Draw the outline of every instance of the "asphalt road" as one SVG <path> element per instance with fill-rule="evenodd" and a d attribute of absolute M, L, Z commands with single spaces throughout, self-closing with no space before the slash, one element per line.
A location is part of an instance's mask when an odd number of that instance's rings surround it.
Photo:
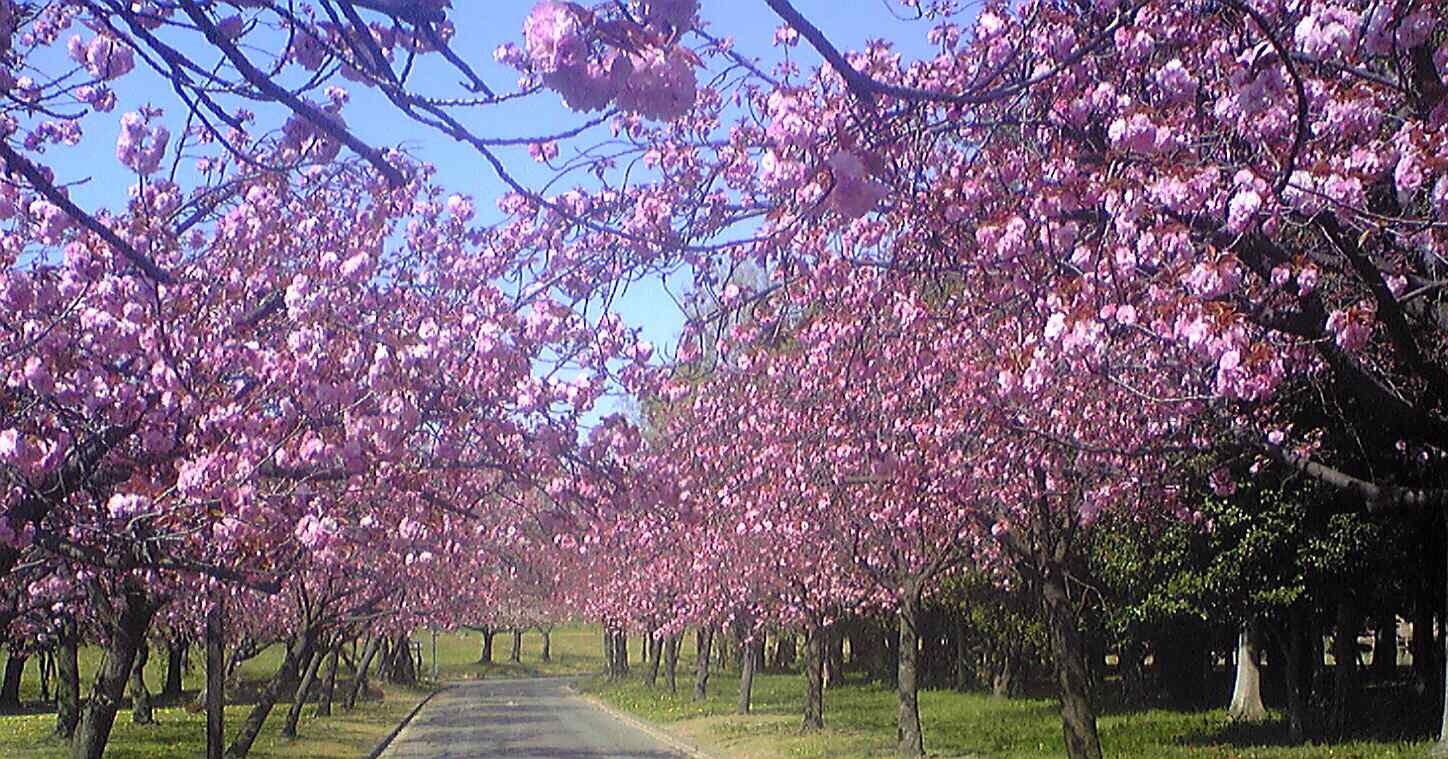
<path fill-rule="evenodd" d="M 381 755 L 381 759 L 680 759 L 685 756 L 589 704 L 568 690 L 568 679 L 499 679 L 456 684 L 434 697 Z"/>

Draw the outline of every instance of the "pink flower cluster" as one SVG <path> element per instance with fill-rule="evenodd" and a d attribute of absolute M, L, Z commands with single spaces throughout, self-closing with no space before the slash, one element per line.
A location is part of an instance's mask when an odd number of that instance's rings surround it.
<path fill-rule="evenodd" d="M 79 36 L 72 37 L 68 44 L 68 52 L 73 61 L 85 67 L 90 74 L 101 80 L 114 80 L 130 72 L 134 67 L 134 57 L 131 48 L 125 43 L 112 36 L 102 34 L 94 38 L 88 43 L 83 42 Z"/>
<path fill-rule="evenodd" d="M 121 118 L 121 127 L 116 146 L 116 156 L 121 163 L 141 175 L 147 175 L 153 173 L 158 169 L 165 154 L 170 136 L 169 130 L 162 124 L 151 125 L 145 115 L 135 112 L 128 112 Z"/>

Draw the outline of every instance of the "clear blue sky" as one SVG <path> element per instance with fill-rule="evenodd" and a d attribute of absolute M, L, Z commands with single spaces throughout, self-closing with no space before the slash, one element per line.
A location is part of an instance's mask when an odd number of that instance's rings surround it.
<path fill-rule="evenodd" d="M 440 183 L 452 190 L 475 196 L 480 214 L 490 213 L 503 185 L 474 152 L 393 112 L 383 99 L 356 86 L 349 87 L 354 99 L 343 113 L 351 128 L 373 145 L 403 145 L 413 154 L 438 166 Z M 106 155 L 76 155 L 76 151 L 54 151 L 47 157 L 63 181 L 91 180 L 72 188 L 72 197 L 85 208 L 119 207 L 132 179 L 111 155 L 120 114 L 146 104 L 161 106 L 174 115 L 183 111 L 170 87 L 138 63 L 137 70 L 117 88 L 121 99 L 115 111 L 87 119 L 87 146 Z M 900 20 L 907 10 L 887 0 L 798 0 L 797 7 L 823 29 L 841 49 L 858 49 L 867 38 L 890 38 L 907 60 L 933 54 L 925 40 L 926 22 Z M 506 41 L 521 42 L 522 21 L 535 0 L 453 0 L 454 46 L 498 91 L 510 90 L 517 73 L 492 63 L 492 49 Z M 772 63 L 780 53 L 771 44 L 778 20 L 762 0 L 702 0 L 701 16 L 714 36 L 733 36 L 738 52 Z M 508 106 L 479 108 L 467 113 L 465 120 L 479 134 L 500 136 L 546 134 L 578 123 L 578 116 L 567 112 L 550 92 Z M 671 353 L 683 323 L 683 315 L 658 281 L 636 284 L 615 306 L 629 324 L 640 327 L 649 341 Z M 431 64 L 414 77 L 422 90 L 456 95 L 461 91 L 450 69 Z M 532 162 L 520 148 L 504 155 L 516 175 L 525 180 L 546 180 L 549 170 Z M 792 53 L 805 68 L 818 62 L 803 44 Z"/>

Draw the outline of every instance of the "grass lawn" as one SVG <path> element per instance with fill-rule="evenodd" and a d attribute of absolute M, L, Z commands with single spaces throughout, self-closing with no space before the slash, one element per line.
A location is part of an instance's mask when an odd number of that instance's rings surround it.
<path fill-rule="evenodd" d="M 597 677 L 584 684 L 584 690 L 619 708 L 656 723 L 719 754 L 740 759 L 792 759 L 809 758 L 856 759 L 894 756 L 894 691 L 874 684 L 850 684 L 826 691 L 826 731 L 811 735 L 799 734 L 804 683 L 799 675 L 763 675 L 756 677 L 753 698 L 754 714 L 742 717 L 733 715 L 737 694 L 737 673 L 715 674 L 710 679 L 710 699 L 699 704 L 692 700 L 692 656 L 687 667 L 681 656 L 678 697 L 646 688 L 638 677 L 614 684 Z M 1187 712 L 1148 710 L 1103 715 L 1099 722 L 1105 754 L 1112 759 L 1394 759 L 1423 756 L 1427 742 L 1394 740 L 1301 746 L 1280 745 L 1281 730 L 1235 728 L 1226 722 L 1224 711 Z M 1003 759 L 1058 759 L 1065 754 L 1056 702 L 1038 699 L 996 700 L 987 695 L 925 690 L 919 698 L 927 752 L 933 756 Z"/>
<path fill-rule="evenodd" d="M 283 703 L 274 708 L 250 756 L 260 759 L 354 759 L 365 755 L 428 693 L 427 687 L 407 688 L 376 682 L 370 687 L 382 689 L 383 699 L 362 701 L 352 713 L 335 706 L 332 718 L 312 719 L 310 706 L 304 710 L 297 740 L 284 739 L 278 734 L 289 704 Z M 541 662 L 542 635 L 536 629 L 524 635 L 519 663 L 508 662 L 512 636 L 501 632 L 494 638 L 494 664 L 479 665 L 480 637 L 476 632 L 438 633 L 437 658 L 441 681 L 498 677 L 589 675 L 602 671 L 601 628 L 584 624 L 555 627 L 551 636 L 551 661 Z M 157 725 L 134 725 L 128 707 L 119 712 L 106 759 L 193 759 L 204 754 L 204 716 L 181 708 L 156 708 Z M 38 703 L 40 691 L 38 659 L 27 661 L 20 693 L 32 713 L 0 716 L 0 759 L 58 759 L 65 756 L 67 745 L 50 737 L 55 718 L 49 704 Z M 241 681 L 251 689 L 268 679 L 280 664 L 281 648 L 275 645 L 240 666 Z M 79 653 L 83 694 L 88 690 L 101 659 L 101 650 L 86 646 Z M 164 649 L 154 648 L 147 665 L 147 683 L 154 694 L 164 681 L 166 658 Z M 189 695 L 200 689 L 204 675 L 201 649 L 191 649 L 193 665 L 182 680 Z M 423 662 L 419 675 L 429 679 L 432 671 L 432 634 L 424 630 L 413 637 L 421 646 Z M 230 704 L 225 711 L 229 736 L 238 728 L 250 707 Z M 343 673 L 339 673 L 338 692 L 345 693 Z"/>

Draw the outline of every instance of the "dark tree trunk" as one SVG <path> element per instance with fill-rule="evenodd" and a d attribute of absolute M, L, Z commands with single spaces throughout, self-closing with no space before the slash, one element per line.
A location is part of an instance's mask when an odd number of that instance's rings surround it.
<path fill-rule="evenodd" d="M 129 690 L 132 703 L 132 720 L 137 724 L 155 724 L 151 695 L 144 680 L 144 670 L 149 658 L 150 646 L 143 641 L 137 650 L 129 681 Z"/>
<path fill-rule="evenodd" d="M 648 667 L 646 677 L 646 683 L 649 688 L 655 688 L 662 661 L 663 638 L 656 634 L 647 639 L 646 651 L 648 655 Z"/>
<path fill-rule="evenodd" d="M 513 663 L 520 663 L 521 659 L 521 648 L 523 633 L 522 629 L 515 629 L 511 631 L 511 646 L 510 650 L 509 661 Z"/>
<path fill-rule="evenodd" d="M 694 687 L 694 698 L 697 702 L 707 699 L 707 688 L 710 672 L 710 664 L 713 636 L 713 627 L 705 625 L 698 628 L 696 632 L 697 653 L 696 658 L 696 669 Z"/>
<path fill-rule="evenodd" d="M 40 652 L 38 659 L 40 698 L 40 702 L 47 702 L 51 700 L 50 690 L 54 664 L 52 651 L 44 650 Z"/>
<path fill-rule="evenodd" d="M 824 653 L 827 630 L 819 621 L 813 621 L 806 632 L 804 660 L 804 674 L 806 685 L 806 694 L 802 729 L 807 732 L 822 729 L 824 725 Z"/>
<path fill-rule="evenodd" d="M 316 710 L 316 717 L 331 716 L 338 668 L 341 644 L 338 642 L 330 647 L 327 656 L 326 671 L 321 692 Z"/>
<path fill-rule="evenodd" d="M 914 588 L 906 587 L 898 614 L 898 644 L 897 649 L 898 671 L 896 676 L 897 692 L 897 754 L 906 757 L 924 757 L 923 732 L 919 716 L 918 695 L 919 620 L 920 616 L 918 593 Z"/>
<path fill-rule="evenodd" d="M 1003 642 L 996 651 L 993 657 L 993 666 L 991 672 L 991 692 L 993 697 L 1001 699 L 1009 698 L 1016 689 L 1016 677 L 1020 659 L 1019 649 L 1008 642 Z"/>
<path fill-rule="evenodd" d="M 773 666 L 774 671 L 785 672 L 792 668 L 797 657 L 797 644 L 794 633 L 782 631 L 777 636 Z"/>
<path fill-rule="evenodd" d="M 183 686 L 183 672 L 188 653 L 189 644 L 186 640 L 167 641 L 167 670 L 162 690 L 160 696 L 169 702 L 179 701 L 182 696 Z"/>
<path fill-rule="evenodd" d="M 630 669 L 628 643 L 628 635 L 626 629 L 620 629 L 616 631 L 615 643 L 616 645 L 616 662 L 619 672 L 620 677 L 628 676 Z"/>
<path fill-rule="evenodd" d="M 0 682 L 0 709 L 19 710 L 21 705 L 20 696 L 20 686 L 24 669 L 29 656 L 11 651 L 7 659 L 2 682 Z"/>
<path fill-rule="evenodd" d="M 953 686 L 955 690 L 962 692 L 968 691 L 971 686 L 973 678 L 973 666 L 969 641 L 964 625 L 958 625 L 954 637 L 955 648 L 954 657 L 954 679 Z"/>
<path fill-rule="evenodd" d="M 666 639 L 664 647 L 664 669 L 667 688 L 671 694 L 677 694 L 677 667 L 679 655 L 680 633 L 674 633 Z"/>
<path fill-rule="evenodd" d="M 140 588 L 131 588 L 124 591 L 120 609 L 90 695 L 81 710 L 80 718 L 72 738 L 70 755 L 72 759 L 101 759 L 106 746 L 129 679 L 138 648 L 144 643 L 144 638 L 151 621 L 159 607 Z"/>
<path fill-rule="evenodd" d="M 1413 630 L 1410 648 L 1416 689 L 1421 696 L 1432 693 L 1437 685 L 1437 680 L 1440 670 L 1434 638 L 1433 625 L 1433 603 L 1424 593 L 1420 595 L 1414 607 Z"/>
<path fill-rule="evenodd" d="M 551 630 L 546 628 L 541 630 L 542 638 L 542 648 L 540 657 L 541 661 L 546 663 L 551 661 Z"/>
<path fill-rule="evenodd" d="M 1087 660 L 1087 647 L 1074 606 L 1068 595 L 1063 567 L 1051 560 L 1043 560 L 1039 569 L 1042 597 L 1045 607 L 1063 725 L 1063 733 L 1069 759 L 1102 759 L 1102 751 L 1097 730 L 1096 716 L 1090 693 L 1090 677 Z"/>
<path fill-rule="evenodd" d="M 605 661 L 605 668 L 607 675 L 610 680 L 616 680 L 619 676 L 619 668 L 617 664 L 617 648 L 614 639 L 614 632 L 611 628 L 605 627 L 602 636 L 602 650 Z"/>
<path fill-rule="evenodd" d="M 1275 638 L 1279 654 L 1284 664 L 1283 671 L 1288 713 L 1289 739 L 1294 744 L 1304 742 L 1306 735 L 1307 711 L 1307 698 L 1303 684 L 1310 669 L 1303 650 L 1309 647 L 1303 634 L 1302 613 L 1295 609 L 1290 612 L 1286 624 L 1279 626 Z"/>
<path fill-rule="evenodd" d="M 1440 684 L 1443 690 L 1440 694 L 1442 698 L 1442 711 L 1440 723 L 1439 739 L 1428 755 L 1435 757 L 1448 757 L 1448 670 L 1444 670 Z M 1441 635 L 1444 648 L 1439 658 L 1439 663 L 1448 668 L 1448 630 L 1444 630 Z M 1445 610 L 1444 625 L 1448 628 L 1448 610 Z M 1448 558 L 1448 551 L 1445 551 L 1445 558 Z M 1415 628 L 1415 635 L 1419 632 Z M 1428 626 L 1425 630 L 1432 629 Z"/>
<path fill-rule="evenodd" d="M 205 642 L 206 671 L 205 696 L 207 759 L 222 759 L 224 752 L 224 706 L 225 674 L 224 633 L 225 617 L 224 602 L 218 598 L 213 603 L 206 616 L 204 636 Z"/>
<path fill-rule="evenodd" d="M 284 653 L 282 664 L 259 696 L 257 701 L 242 724 L 236 737 L 227 749 L 226 756 L 230 759 L 242 759 L 248 754 L 269 714 L 301 666 L 310 659 L 314 645 L 315 630 L 304 628 L 293 640 Z"/>
<path fill-rule="evenodd" d="M 756 673 L 760 673 L 765 671 L 767 666 L 766 658 L 767 632 L 761 630 L 755 645 L 750 646 L 746 646 L 746 654 L 754 656 L 753 668 Z"/>
<path fill-rule="evenodd" d="M 62 625 L 56 661 L 57 674 L 56 691 L 56 705 L 57 711 L 55 733 L 57 737 L 69 740 L 74 733 L 79 720 L 80 704 L 80 677 L 78 663 L 79 632 L 77 623 L 72 620 L 66 620 Z"/>
<path fill-rule="evenodd" d="M 763 646 L 763 640 L 746 640 L 741 643 L 743 654 L 741 658 L 741 669 L 738 699 L 735 713 L 743 715 L 750 713 L 752 697 L 752 687 L 758 659 L 757 653 Z"/>
<path fill-rule="evenodd" d="M 345 706 L 349 710 L 354 708 L 359 695 L 366 687 L 368 670 L 379 649 L 383 635 L 374 633 L 368 640 L 364 647 L 364 652 L 350 688 Z"/>
<path fill-rule="evenodd" d="M 1380 682 L 1389 682 L 1395 680 L 1397 675 L 1397 619 L 1395 614 L 1389 612 L 1380 615 L 1375 623 L 1372 663 L 1372 676 Z"/>
<path fill-rule="evenodd" d="M 1333 695 L 1330 722 L 1334 734 L 1341 736 L 1345 734 L 1351 716 L 1357 680 L 1358 656 L 1357 638 L 1360 627 L 1360 619 L 1351 599 L 1344 597 L 1338 601 L 1333 642 L 1334 664 Z"/>
<path fill-rule="evenodd" d="M 824 681 L 826 687 L 837 687 L 843 683 L 845 662 L 844 651 L 845 635 L 838 629 L 839 625 L 833 625 L 825 629 L 824 635 L 825 655 L 825 668 Z M 852 662 L 864 649 L 857 649 L 852 645 Z"/>
<path fill-rule="evenodd" d="M 307 660 L 307 664 L 296 690 L 281 732 L 282 736 L 290 738 L 296 737 L 300 717 L 321 665 L 327 654 L 327 647 L 317 647 Z"/>
<path fill-rule="evenodd" d="M 481 631 L 482 638 L 480 656 L 478 663 L 483 664 L 489 664 L 493 662 L 493 650 L 494 638 L 496 631 L 489 629 L 485 629 Z"/>

